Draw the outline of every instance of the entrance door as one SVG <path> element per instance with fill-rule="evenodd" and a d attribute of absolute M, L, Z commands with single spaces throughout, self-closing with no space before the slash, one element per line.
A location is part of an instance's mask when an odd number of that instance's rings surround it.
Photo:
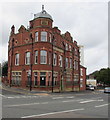
<path fill-rule="evenodd" d="M 41 76 L 40 79 L 40 86 L 45 86 L 46 84 L 46 77 L 45 76 Z"/>

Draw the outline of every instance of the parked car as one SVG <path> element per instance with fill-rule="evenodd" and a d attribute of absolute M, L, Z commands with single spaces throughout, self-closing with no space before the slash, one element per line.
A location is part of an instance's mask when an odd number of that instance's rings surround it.
<path fill-rule="evenodd" d="M 86 85 L 86 90 L 90 90 L 94 91 L 95 87 L 92 85 Z"/>
<path fill-rule="evenodd" d="M 110 93 L 110 87 L 105 87 L 104 89 L 104 93 Z"/>

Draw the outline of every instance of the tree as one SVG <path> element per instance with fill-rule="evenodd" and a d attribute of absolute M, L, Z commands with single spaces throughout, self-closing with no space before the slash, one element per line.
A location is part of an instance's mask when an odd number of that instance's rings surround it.
<path fill-rule="evenodd" d="M 98 83 L 103 83 L 104 85 L 107 84 L 105 85 L 110 85 L 110 68 L 104 68 L 102 69 L 98 70 L 100 71 L 96 71 L 89 75 L 93 75 L 95 79 L 96 79 Z"/>
<path fill-rule="evenodd" d="M 7 76 L 8 74 L 8 61 L 6 61 L 2 63 L 2 76 Z"/>

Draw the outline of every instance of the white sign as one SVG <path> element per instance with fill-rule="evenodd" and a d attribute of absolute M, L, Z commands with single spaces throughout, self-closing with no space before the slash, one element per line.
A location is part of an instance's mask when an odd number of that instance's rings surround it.
<path fill-rule="evenodd" d="M 31 75 L 31 70 L 28 70 L 28 75 Z"/>

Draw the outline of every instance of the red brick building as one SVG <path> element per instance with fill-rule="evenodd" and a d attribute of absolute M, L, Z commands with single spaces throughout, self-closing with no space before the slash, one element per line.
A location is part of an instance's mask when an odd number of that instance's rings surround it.
<path fill-rule="evenodd" d="M 42 8 L 41 12 L 34 15 L 34 19 L 30 21 L 30 25 L 28 29 L 26 29 L 22 24 L 17 33 L 15 33 L 15 28 L 16 27 L 12 26 L 10 36 L 8 50 L 8 79 L 11 86 L 29 87 L 30 86 L 33 88 L 40 89 L 44 89 L 46 90 L 54 88 L 52 89 L 56 90 L 55 89 L 66 91 L 64 90 L 76 91 L 80 90 L 80 57 L 79 48 L 76 41 L 73 41 L 73 39 L 70 33 L 66 32 L 65 34 L 61 34 L 61 31 L 57 28 L 59 27 L 53 27 L 53 20 L 51 16 Z"/>
<path fill-rule="evenodd" d="M 86 68 L 84 66 L 80 65 L 80 90 L 86 90 Z"/>

